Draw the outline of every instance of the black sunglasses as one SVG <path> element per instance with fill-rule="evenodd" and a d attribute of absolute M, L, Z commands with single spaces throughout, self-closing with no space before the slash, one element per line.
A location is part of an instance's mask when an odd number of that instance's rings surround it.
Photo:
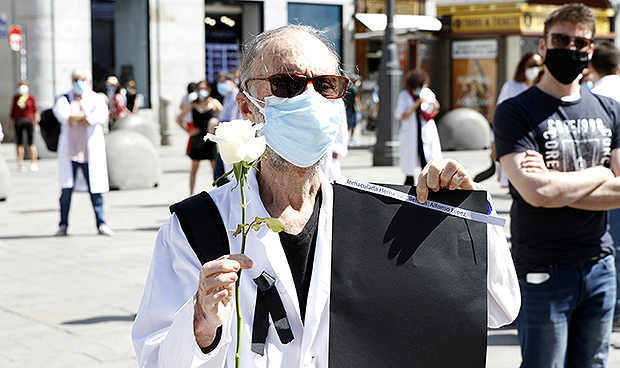
<path fill-rule="evenodd" d="M 563 34 L 555 33 L 551 33 L 551 42 L 554 48 L 564 49 L 570 47 L 571 40 L 574 44 L 576 49 L 580 51 L 590 46 L 593 41 L 591 39 L 580 37 L 573 37 Z"/>
<path fill-rule="evenodd" d="M 283 98 L 290 98 L 298 95 L 304 92 L 308 83 L 312 82 L 314 89 L 325 98 L 332 99 L 342 98 L 346 93 L 349 79 L 343 76 L 329 75 L 324 75 L 313 77 L 307 77 L 303 75 L 293 74 L 275 74 L 268 77 L 256 78 L 251 78 L 247 81 L 260 80 L 265 80 L 270 82 L 272 95 Z"/>

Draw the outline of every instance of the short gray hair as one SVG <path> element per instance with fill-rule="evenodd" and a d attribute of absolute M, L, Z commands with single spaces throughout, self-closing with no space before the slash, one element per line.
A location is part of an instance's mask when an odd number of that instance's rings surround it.
<path fill-rule="evenodd" d="M 245 83 L 250 77 L 254 61 L 256 61 L 259 54 L 273 39 L 285 33 L 303 32 L 311 35 L 322 41 L 329 50 L 333 57 L 334 68 L 341 74 L 340 62 L 340 58 L 333 43 L 328 38 L 325 32 L 309 26 L 301 25 L 289 24 L 284 26 L 262 32 L 249 41 L 244 45 L 240 65 L 240 86 L 245 88 Z"/>
<path fill-rule="evenodd" d="M 79 76 L 85 76 L 87 82 L 91 82 L 92 80 L 92 75 L 90 70 L 88 69 L 76 69 L 72 72 L 71 77 L 72 79 Z"/>

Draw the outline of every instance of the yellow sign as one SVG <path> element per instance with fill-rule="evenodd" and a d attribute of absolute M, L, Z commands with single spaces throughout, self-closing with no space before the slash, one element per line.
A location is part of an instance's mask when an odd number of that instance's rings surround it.
<path fill-rule="evenodd" d="M 437 15 L 451 16 L 452 33 L 482 33 L 487 34 L 497 32 L 517 33 L 526 32 L 542 33 L 544 28 L 544 21 L 558 6 L 521 3 L 500 3 L 496 4 L 479 4 L 437 7 Z M 616 13 L 611 9 L 593 9 L 596 19 L 596 35 L 602 35 L 611 33 L 610 18 Z"/>
<path fill-rule="evenodd" d="M 452 16 L 452 32 L 478 32 L 483 31 L 487 32 L 492 31 L 509 31 L 518 30 L 521 22 L 519 14 L 502 15 L 498 14 L 488 15 L 481 15 L 461 16 Z"/>

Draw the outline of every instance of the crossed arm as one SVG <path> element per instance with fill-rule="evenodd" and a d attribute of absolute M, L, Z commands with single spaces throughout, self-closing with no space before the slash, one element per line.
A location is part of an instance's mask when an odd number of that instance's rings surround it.
<path fill-rule="evenodd" d="M 595 211 L 612 209 L 620 206 L 620 178 L 613 173 L 620 174 L 620 149 L 613 149 L 611 156 L 611 170 L 599 165 L 581 171 L 567 172 L 549 171 L 546 167 L 542 155 L 535 151 L 530 151 L 508 154 L 501 157 L 500 162 L 513 185 L 526 202 L 536 207 L 555 208 L 567 206 L 572 208 Z"/>

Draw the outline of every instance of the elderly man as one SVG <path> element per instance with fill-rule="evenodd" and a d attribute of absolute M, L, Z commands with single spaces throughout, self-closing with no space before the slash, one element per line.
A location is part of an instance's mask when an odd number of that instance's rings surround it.
<path fill-rule="evenodd" d="M 239 255 L 241 239 L 228 235 L 231 253 L 202 265 L 190 246 L 175 213 L 161 228 L 156 242 L 152 265 L 132 333 L 140 367 L 233 367 L 235 358 L 236 322 L 232 300 L 238 270 L 245 270 L 240 280 L 242 325 L 241 330 L 241 367 L 291 367 L 312 366 L 319 368 L 328 366 L 330 264 L 325 264 L 331 251 L 333 198 L 331 186 L 320 170 L 321 161 L 334 137 L 340 120 L 340 110 L 336 101 L 345 95 L 348 80 L 340 75 L 338 57 L 327 45 L 324 37 L 313 28 L 291 25 L 261 33 L 246 47 L 241 67 L 241 85 L 243 92 L 236 98 L 244 118 L 265 124 L 262 133 L 266 138 L 267 148 L 259 169 L 249 172 L 248 217 L 276 217 L 285 228 L 280 235 L 266 229 L 248 234 L 246 255 Z M 284 344 L 270 325 L 262 355 L 254 353 L 252 325 L 255 310 L 256 286 L 252 280 L 260 275 L 263 269 L 277 277 L 276 287 L 289 320 L 294 339 Z M 461 165 L 452 160 L 431 163 L 422 172 L 417 193 L 420 200 L 425 202 L 429 190 L 450 189 L 474 189 L 475 184 Z M 209 193 L 221 215 L 226 229 L 234 229 L 240 218 L 240 190 L 230 183 Z M 502 295 L 488 295 L 495 301 L 490 308 L 494 320 L 509 323 L 517 314 L 519 302 L 515 276 L 507 274 L 508 283 L 496 282 L 509 290 Z M 509 253 L 504 242 L 502 265 L 511 265 Z M 303 134 L 301 126 L 311 133 Z"/>

